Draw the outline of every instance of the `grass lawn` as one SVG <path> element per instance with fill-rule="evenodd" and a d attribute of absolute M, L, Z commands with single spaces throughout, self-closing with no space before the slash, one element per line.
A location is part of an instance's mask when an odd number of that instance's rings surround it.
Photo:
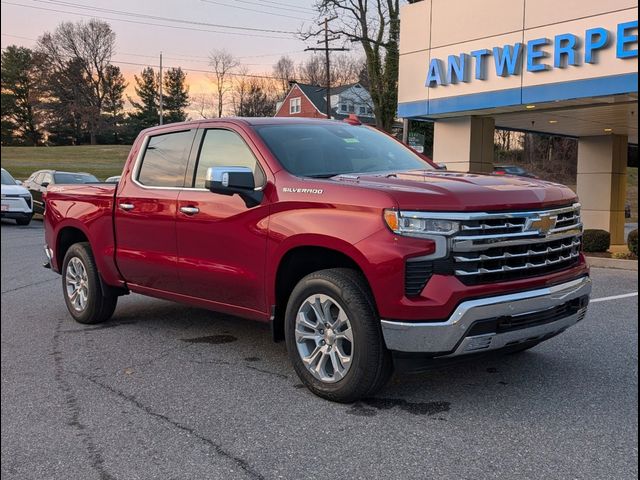
<path fill-rule="evenodd" d="M 35 171 L 42 169 L 52 169 L 68 171 L 81 171 L 91 173 L 102 181 L 108 177 L 121 174 L 124 163 L 131 147 L 127 145 L 99 145 L 97 146 L 70 146 L 48 147 L 1 147 L 1 165 L 17 179 L 24 180 Z"/>

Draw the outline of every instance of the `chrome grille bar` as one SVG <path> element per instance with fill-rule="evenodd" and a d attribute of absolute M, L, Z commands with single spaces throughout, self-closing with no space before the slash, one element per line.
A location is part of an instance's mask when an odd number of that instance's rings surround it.
<path fill-rule="evenodd" d="M 521 253 L 511 253 L 506 251 L 501 255 L 490 256 L 483 254 L 474 257 L 464 256 L 454 256 L 454 260 L 457 262 L 469 262 L 488 261 L 505 260 L 513 258 L 520 258 L 532 256 L 538 256 L 552 253 L 556 253 L 580 247 L 581 243 L 579 239 L 572 239 L 571 243 L 567 244 L 562 244 L 561 246 L 554 248 L 550 246 L 541 251 L 533 250 L 529 249 L 527 252 Z"/>
<path fill-rule="evenodd" d="M 513 267 L 506 265 L 496 269 L 479 268 L 479 269 L 473 271 L 455 270 L 455 274 L 461 276 L 474 276 L 478 275 L 499 273 L 516 271 L 539 268 L 563 263 L 579 257 L 579 252 L 574 252 L 565 257 L 566 256 L 559 256 L 559 258 L 554 260 L 546 259 L 542 262 L 536 264 L 528 262 L 525 265 Z"/>

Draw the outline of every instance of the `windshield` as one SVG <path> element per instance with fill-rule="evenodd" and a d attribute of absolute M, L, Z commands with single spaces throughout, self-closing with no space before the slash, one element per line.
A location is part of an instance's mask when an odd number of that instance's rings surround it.
<path fill-rule="evenodd" d="M 89 174 L 79 173 L 58 173 L 54 174 L 55 184 L 81 184 L 85 183 L 100 182 L 95 176 Z"/>
<path fill-rule="evenodd" d="M 16 181 L 15 180 L 5 169 L 1 170 L 1 184 L 4 185 L 16 185 Z"/>
<path fill-rule="evenodd" d="M 268 125 L 256 127 L 257 132 L 285 169 L 294 175 L 320 178 L 343 174 L 427 169 L 432 170 L 432 166 L 408 148 L 384 134 L 367 127 L 344 124 L 334 124 L 321 123 L 317 124 Z"/>

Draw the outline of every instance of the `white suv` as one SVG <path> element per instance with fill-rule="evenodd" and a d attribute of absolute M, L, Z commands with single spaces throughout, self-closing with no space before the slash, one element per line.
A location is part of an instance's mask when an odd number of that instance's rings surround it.
<path fill-rule="evenodd" d="M 33 203 L 31 194 L 3 168 L 1 170 L 1 217 L 15 219 L 18 225 L 28 225 L 33 215 L 32 207 Z"/>

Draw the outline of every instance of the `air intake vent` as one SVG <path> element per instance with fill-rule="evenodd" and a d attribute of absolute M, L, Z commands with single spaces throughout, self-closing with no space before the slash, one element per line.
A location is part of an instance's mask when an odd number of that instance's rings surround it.
<path fill-rule="evenodd" d="M 405 296 L 416 296 L 420 294 L 433 274 L 433 263 L 429 261 L 407 261 L 405 269 Z"/>

